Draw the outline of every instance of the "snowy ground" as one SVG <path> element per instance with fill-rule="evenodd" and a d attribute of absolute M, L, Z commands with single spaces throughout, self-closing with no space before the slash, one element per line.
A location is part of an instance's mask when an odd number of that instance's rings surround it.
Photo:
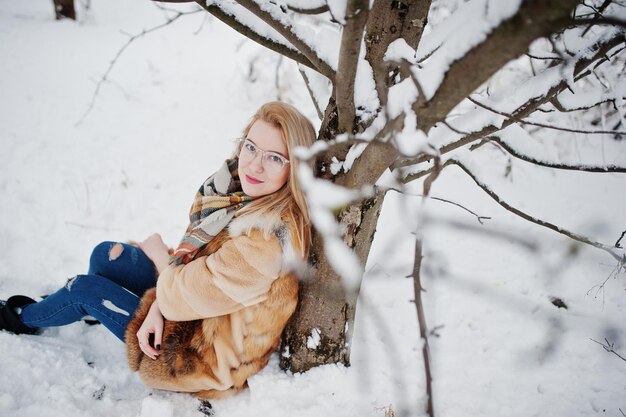
<path fill-rule="evenodd" d="M 148 1 L 94 0 L 90 11 L 79 9 L 80 22 L 54 21 L 50 0 L 0 1 L 0 298 L 19 292 L 35 296 L 55 290 L 69 277 L 85 271 L 91 248 L 100 241 L 140 239 L 157 230 L 173 246 L 185 228 L 188 206 L 198 184 L 231 152 L 233 139 L 259 104 L 279 97 L 295 104 L 314 120 L 316 116 L 295 69 L 201 12 L 133 41 L 115 65 L 86 117 L 96 83 L 129 36 L 163 23 L 165 14 Z M 265 370 L 250 380 L 251 390 L 232 398 L 212 402 L 217 416 L 389 416 L 423 416 L 425 402 L 423 369 L 411 280 L 404 278 L 412 269 L 416 218 L 426 213 L 439 219 L 425 230 L 425 304 L 431 334 L 436 415 L 442 416 L 619 416 L 626 412 L 626 363 L 591 340 L 609 340 L 623 357 L 626 353 L 626 276 L 608 280 L 603 292 L 594 287 L 609 277 L 615 261 L 598 250 L 576 246 L 551 232 L 526 223 L 500 208 L 459 172 L 450 168 L 435 184 L 432 194 L 459 202 L 490 219 L 484 227 L 460 208 L 430 200 L 420 214 L 418 199 L 388 195 L 365 278 L 355 328 L 352 367 L 326 366 L 296 376 L 279 371 L 276 356 Z M 126 367 L 124 346 L 100 326 L 90 327 L 80 323 L 34 336 L 17 336 L 0 331 L 0 416 L 199 416 L 198 401 L 188 395 L 150 391 Z M 626 227 L 625 175 L 560 173 L 523 167 L 493 186 L 512 202 L 532 213 L 611 245 Z M 626 143 L 609 148 L 610 157 L 625 161 Z M 560 297 L 570 308 L 560 310 L 550 303 L 549 296 Z M 504 172 L 503 166 L 495 163 L 485 165 L 484 174 Z M 451 227 L 450 221 L 461 221 L 479 231 Z M 530 251 L 518 241 L 529 240 L 538 248 Z"/>

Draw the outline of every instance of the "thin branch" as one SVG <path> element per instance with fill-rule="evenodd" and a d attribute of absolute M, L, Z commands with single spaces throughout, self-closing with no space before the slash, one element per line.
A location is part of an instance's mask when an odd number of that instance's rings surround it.
<path fill-rule="evenodd" d="M 175 15 L 168 18 L 165 22 L 153 27 L 149 29 L 145 29 L 137 35 L 128 35 L 130 36 L 126 43 L 120 48 L 114 57 L 110 62 L 108 67 L 103 75 L 97 82 L 89 104 L 86 110 L 81 117 L 75 124 L 74 127 L 81 125 L 85 118 L 89 115 L 93 108 L 97 99 L 100 90 L 104 82 L 108 80 L 108 77 L 119 58 L 130 45 L 136 40 L 148 34 L 171 24 L 175 21 L 184 16 L 194 14 L 200 11 L 201 9 L 185 12 L 177 11 Z"/>
<path fill-rule="evenodd" d="M 597 173 L 626 173 L 626 167 L 618 166 L 614 165 L 602 166 L 578 165 L 574 165 L 562 163 L 557 163 L 539 160 L 519 152 L 514 149 L 500 138 L 496 136 L 491 136 L 484 139 L 480 142 L 470 147 L 470 150 L 474 150 L 488 143 L 493 143 L 498 144 L 501 148 L 505 150 L 512 156 L 521 160 L 540 166 L 556 169 L 579 171 Z"/>
<path fill-rule="evenodd" d="M 595 293 L 594 298 L 597 298 L 599 293 L 602 293 L 602 301 L 604 305 L 604 299 L 605 289 L 606 285 L 611 278 L 616 278 L 620 274 L 626 263 L 626 256 L 622 260 L 618 261 L 616 265 L 603 282 L 592 287 L 586 292 L 588 296 L 595 288 Z"/>
<path fill-rule="evenodd" d="M 305 83 L 305 85 L 312 101 L 316 111 L 319 119 L 323 121 L 323 113 L 320 107 L 316 97 L 312 90 L 310 85 L 310 81 L 306 73 L 303 69 L 299 68 L 299 71 Z"/>
<path fill-rule="evenodd" d="M 480 107 L 485 109 L 493 113 L 504 116 L 516 122 L 521 124 L 525 124 L 556 130 L 570 132 L 574 133 L 591 134 L 601 134 L 626 135 L 626 132 L 615 131 L 611 130 L 610 131 L 602 130 L 594 130 L 590 131 L 584 130 L 567 128 L 565 127 L 555 126 L 537 122 L 533 122 L 525 120 L 512 114 L 494 109 L 484 104 L 469 96 L 468 100 Z"/>
<path fill-rule="evenodd" d="M 220 8 L 218 4 L 212 4 L 208 7 L 205 0 L 195 0 L 202 8 L 227 25 L 247 38 L 252 40 L 262 46 L 310 68 L 318 72 L 321 72 L 308 58 L 297 50 L 284 44 L 276 42 L 254 31 L 254 30 L 238 20 L 235 16 L 229 14 Z"/>
<path fill-rule="evenodd" d="M 291 26 L 282 22 L 277 21 L 269 12 L 265 10 L 254 0 L 237 0 L 238 5 L 239 4 L 255 15 L 280 34 L 305 56 L 314 66 L 317 71 L 331 80 L 335 80 L 335 72 L 329 64 L 319 57 L 311 45 L 308 44 L 291 30 Z M 197 0 L 201 2 L 203 0 Z"/>
<path fill-rule="evenodd" d="M 336 91 L 336 99 L 339 122 L 339 132 L 352 133 L 355 125 L 355 110 L 354 95 L 356 74 L 363 36 L 363 32 L 366 24 L 369 10 L 369 0 L 349 0 L 346 7 L 346 22 L 343 29 L 340 47 L 338 66 L 335 83 Z"/>
<path fill-rule="evenodd" d="M 593 241 L 583 236 L 567 230 L 549 222 L 533 217 L 512 206 L 506 202 L 487 185 L 479 180 L 474 173 L 461 162 L 457 160 L 450 159 L 449 161 L 451 161 L 460 168 L 488 195 L 501 206 L 510 212 L 532 223 L 542 226 L 568 237 L 573 240 L 601 249 L 609 254 L 618 261 L 622 261 L 624 256 L 619 254 L 611 247 L 601 243 Z"/>
<path fill-rule="evenodd" d="M 587 110 L 601 105 L 605 103 L 611 103 L 615 106 L 615 99 L 606 99 L 590 105 L 573 108 L 567 108 L 563 106 L 560 102 L 556 96 L 549 102 L 560 112 L 573 112 Z"/>
<path fill-rule="evenodd" d="M 623 239 L 626 234 L 626 231 L 624 231 L 616 242 L 614 246 L 616 248 L 622 249 L 621 248 L 623 247 L 620 244 L 621 240 Z"/>
<path fill-rule="evenodd" d="M 605 343 L 602 343 L 597 341 L 593 339 L 589 339 L 596 343 L 602 346 L 603 347 L 605 351 L 615 354 L 618 357 L 624 361 L 626 361 L 626 357 L 623 356 L 618 353 L 614 350 L 614 343 L 610 343 L 605 337 Z"/>
<path fill-rule="evenodd" d="M 482 216 L 464 206 L 459 203 L 446 199 L 438 197 L 430 196 L 425 196 L 424 194 L 414 193 L 409 193 L 404 190 L 392 187 L 385 187 L 384 190 L 392 190 L 405 195 L 425 198 L 426 197 L 430 199 L 442 202 L 456 206 L 469 213 L 476 217 L 477 221 L 481 224 L 484 224 L 482 220 L 489 220 L 492 218 L 488 216 Z"/>
<path fill-rule="evenodd" d="M 327 4 L 318 7 L 312 8 L 307 9 L 307 8 L 298 7 L 290 5 L 285 6 L 289 9 L 289 10 L 299 14 L 309 15 L 313 15 L 322 14 L 329 11 L 329 8 Z"/>
<path fill-rule="evenodd" d="M 557 56 L 553 57 L 540 57 L 533 55 L 529 53 L 526 53 L 525 55 L 532 59 L 539 60 L 552 60 L 563 61 L 563 58 Z"/>
<path fill-rule="evenodd" d="M 424 291 L 421 280 L 421 268 L 423 256 L 422 251 L 422 244 L 419 236 L 416 236 L 413 273 L 412 274 L 414 286 L 414 294 L 420 333 L 421 339 L 423 340 L 422 349 L 422 353 L 426 383 L 427 403 L 427 413 L 429 417 L 434 417 L 432 380 L 432 374 L 430 364 L 428 336 L 428 332 L 421 294 Z"/>
<path fill-rule="evenodd" d="M 605 25 L 616 26 L 626 28 L 626 21 L 620 19 L 609 17 L 603 17 L 596 19 L 577 19 L 573 20 L 572 26 L 593 25 Z"/>

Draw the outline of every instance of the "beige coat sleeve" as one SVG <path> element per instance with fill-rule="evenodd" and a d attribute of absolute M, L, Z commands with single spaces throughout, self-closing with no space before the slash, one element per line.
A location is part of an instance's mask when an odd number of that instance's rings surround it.
<path fill-rule="evenodd" d="M 251 234 L 232 238 L 225 242 L 219 250 L 208 256 L 199 257 L 187 264 L 168 268 L 161 273 L 157 282 L 157 298 L 162 314 L 166 319 L 174 321 L 185 321 L 218 316 L 232 313 L 250 305 L 264 301 L 273 282 L 280 274 L 282 263 L 282 250 L 278 240 L 274 235 L 267 241 L 260 231 L 253 230 Z"/>

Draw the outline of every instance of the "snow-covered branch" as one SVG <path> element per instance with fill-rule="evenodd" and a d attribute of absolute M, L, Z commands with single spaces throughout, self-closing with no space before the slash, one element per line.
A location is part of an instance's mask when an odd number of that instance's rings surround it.
<path fill-rule="evenodd" d="M 453 108 L 494 74 L 508 62 L 526 53 L 531 42 L 539 38 L 547 36 L 564 28 L 571 22 L 571 12 L 578 2 L 577 0 L 562 0 L 551 3 L 550 7 L 546 7 L 544 1 L 534 0 L 523 1 L 515 14 L 491 31 L 483 40 L 465 53 L 451 55 L 453 62 L 437 64 L 442 66 L 450 65 L 436 91 L 428 93 L 428 102 L 414 108 L 415 113 L 420 115 L 419 127 L 426 132 L 437 123 L 445 119 Z M 429 66 L 428 59 L 424 64 L 424 72 Z M 418 71 L 416 75 L 419 79 L 424 76 Z"/>
<path fill-rule="evenodd" d="M 509 204 L 505 201 L 486 184 L 479 179 L 463 162 L 453 159 L 449 159 L 450 163 L 456 165 L 464 172 L 488 195 L 502 207 L 508 211 L 530 222 L 554 231 L 571 239 L 600 249 L 606 252 L 619 262 L 623 261 L 625 256 L 623 252 L 615 249 L 614 247 L 598 242 L 593 241 L 586 237 L 560 227 L 552 223 L 534 217 Z"/>
<path fill-rule="evenodd" d="M 354 93 L 357 68 L 359 61 L 361 47 L 363 40 L 363 33 L 367 20 L 369 4 L 369 0 L 348 0 L 346 12 L 345 22 L 342 35 L 337 74 L 335 83 L 336 93 L 336 99 L 339 122 L 339 132 L 352 133 L 355 115 Z"/>
<path fill-rule="evenodd" d="M 279 41 L 279 39 L 273 38 L 264 33 L 258 31 L 244 20 L 240 19 L 237 15 L 224 8 L 221 3 L 213 3 L 207 4 L 206 0 L 195 0 L 201 7 L 221 21 L 244 36 L 256 42 L 262 46 L 293 60 L 314 70 L 319 71 L 316 65 L 311 62 L 309 58 L 287 43 Z"/>
<path fill-rule="evenodd" d="M 278 6 L 265 2 L 262 4 L 254 0 L 236 0 L 239 4 L 255 15 L 281 35 L 303 54 L 314 66 L 316 70 L 332 81 L 335 77 L 335 71 L 330 64 L 321 58 L 316 51 L 315 47 L 311 44 L 311 40 L 302 35 L 297 32 L 299 27 L 290 19 L 285 14 Z"/>
<path fill-rule="evenodd" d="M 527 93 L 532 95 L 521 99 L 517 96 L 514 103 L 517 107 L 506 114 L 513 117 L 505 118 L 499 125 L 491 124 L 477 130 L 465 133 L 451 142 L 439 147 L 437 153 L 443 155 L 486 137 L 491 136 L 533 113 L 541 106 L 550 102 L 561 93 L 569 88 L 569 83 L 560 76 L 551 85 L 547 85 L 548 91 Z M 572 80 L 576 82 L 592 73 L 592 67 L 597 68 L 599 64 L 607 61 L 607 53 L 616 47 L 622 45 L 625 41 L 624 34 L 617 34 L 614 36 L 600 41 L 590 48 L 591 53 L 587 56 L 582 57 L 573 64 Z M 420 154 L 414 158 L 400 159 L 393 164 L 392 169 L 396 169 L 429 161 L 433 159 L 433 154 Z M 410 176 L 406 178 L 407 182 L 417 177 Z M 559 72 L 559 68 L 552 68 L 549 70 Z"/>
<path fill-rule="evenodd" d="M 601 166 L 602 165 L 582 164 L 572 164 L 551 162 L 534 158 L 518 151 L 505 141 L 496 136 L 491 136 L 484 139 L 480 142 L 472 146 L 470 150 L 476 149 L 490 143 L 496 144 L 507 152 L 512 156 L 521 160 L 540 166 L 556 169 L 588 172 L 599 173 L 626 173 L 626 166 L 609 165 Z"/>

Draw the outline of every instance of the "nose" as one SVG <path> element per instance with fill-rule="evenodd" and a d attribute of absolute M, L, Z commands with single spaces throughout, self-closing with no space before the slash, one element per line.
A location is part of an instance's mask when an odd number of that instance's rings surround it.
<path fill-rule="evenodd" d="M 249 165 L 250 169 L 254 171 L 255 172 L 262 172 L 263 170 L 263 165 L 262 163 L 263 155 L 261 152 L 257 152 L 257 153 L 254 157 L 250 162 Z"/>

